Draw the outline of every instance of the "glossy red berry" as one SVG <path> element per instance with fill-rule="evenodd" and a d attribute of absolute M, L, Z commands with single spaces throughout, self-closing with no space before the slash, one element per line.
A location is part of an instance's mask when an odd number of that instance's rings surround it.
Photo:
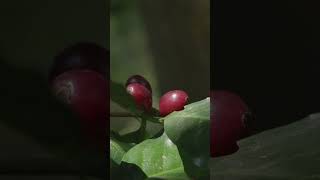
<path fill-rule="evenodd" d="M 86 70 L 71 70 L 63 73 L 59 75 L 53 80 L 52 85 L 52 89 L 54 94 L 72 109 L 74 113 L 78 116 L 85 131 L 89 136 L 94 138 L 97 140 L 105 140 L 106 134 L 106 129 L 108 129 L 108 123 L 107 119 L 109 108 L 108 94 L 109 89 L 106 80 L 101 74 L 94 71 Z"/>
<path fill-rule="evenodd" d="M 152 93 L 152 89 L 150 84 L 143 76 L 139 75 L 134 75 L 130 77 L 129 77 L 125 85 L 126 87 L 130 84 L 134 83 L 138 83 L 144 86 Z"/>
<path fill-rule="evenodd" d="M 166 93 L 160 98 L 159 107 L 160 116 L 165 116 L 169 114 L 174 111 L 178 111 L 183 110 L 185 105 L 186 105 L 188 98 L 188 97 L 187 93 L 181 90 L 174 90 Z"/>
<path fill-rule="evenodd" d="M 142 109 L 146 111 L 150 111 L 152 107 L 152 95 L 150 91 L 147 88 L 141 84 L 137 83 L 130 83 L 126 88 L 127 92 L 134 98 L 135 102 L 138 107 L 138 108 Z"/>
<path fill-rule="evenodd" d="M 52 68 L 49 77 L 49 81 L 53 80 L 57 76 L 67 71 L 74 70 L 91 70 L 100 73 L 105 78 L 109 73 L 109 68 L 110 54 L 108 50 L 94 43 L 86 42 L 80 42 L 73 45 L 62 50 L 58 55 L 54 57 Z"/>
<path fill-rule="evenodd" d="M 231 154 L 237 151 L 239 148 L 236 142 L 247 133 L 247 130 L 245 122 L 246 115 L 249 111 L 247 106 L 241 98 L 237 95 L 233 93 L 226 91 L 211 91 L 211 112 L 210 116 L 211 120 L 211 156 L 214 157 L 222 156 Z"/>

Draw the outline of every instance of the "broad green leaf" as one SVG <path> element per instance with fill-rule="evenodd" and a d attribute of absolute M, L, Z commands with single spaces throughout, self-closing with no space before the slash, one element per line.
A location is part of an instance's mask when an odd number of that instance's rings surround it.
<path fill-rule="evenodd" d="M 110 83 L 110 87 L 111 91 L 110 92 L 110 96 L 111 100 L 130 112 L 135 116 L 146 120 L 154 122 L 159 123 L 159 121 L 157 117 L 154 117 L 158 115 L 158 112 L 154 107 L 150 113 L 146 113 L 139 109 L 137 107 L 133 99 L 127 92 L 125 88 L 122 84 L 111 81 Z"/>
<path fill-rule="evenodd" d="M 133 145 L 133 144 L 124 143 L 116 140 L 114 138 L 110 138 L 110 159 L 113 160 L 116 164 L 120 165 L 122 159 L 124 155 Z"/>
<path fill-rule="evenodd" d="M 214 179 L 237 180 L 255 179 L 274 180 L 310 180 L 320 179 L 320 147 L 319 143 L 320 133 L 320 115 L 312 115 L 302 120 L 282 127 L 266 131 L 243 140 L 239 142 L 240 150 L 234 154 L 225 157 L 215 158 L 211 160 L 211 174 Z"/>
<path fill-rule="evenodd" d="M 151 134 L 146 131 L 142 131 L 142 129 L 138 129 L 138 130 L 122 135 L 121 135 L 118 133 L 113 131 L 114 137 L 122 142 L 129 143 L 133 143 L 137 144 L 147 139 L 159 136 L 159 133 L 161 133 L 160 136 L 163 132 L 163 130 L 161 129 L 156 133 Z"/>
<path fill-rule="evenodd" d="M 119 179 L 121 175 L 122 172 L 121 171 L 120 164 L 124 154 L 134 145 L 132 144 L 123 143 L 111 137 L 110 140 L 110 177 L 113 179 Z"/>
<path fill-rule="evenodd" d="M 124 156 L 122 161 L 126 163 L 138 165 L 148 177 L 170 179 L 189 179 L 184 172 L 184 168 L 178 151 L 176 145 L 169 139 L 165 133 L 161 137 L 154 139 L 149 139 L 137 145 L 128 151 Z"/>
<path fill-rule="evenodd" d="M 209 174 L 208 161 L 209 163 L 209 140 L 210 118 L 210 99 L 206 97 L 206 99 L 187 105 L 183 111 L 174 112 L 164 118 L 164 125 L 165 131 L 168 136 L 177 146 L 185 167 L 186 173 L 193 177 L 202 178 L 208 178 Z"/>

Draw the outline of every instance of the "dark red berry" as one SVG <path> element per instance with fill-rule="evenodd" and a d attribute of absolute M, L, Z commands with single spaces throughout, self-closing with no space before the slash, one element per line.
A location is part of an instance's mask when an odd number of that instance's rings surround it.
<path fill-rule="evenodd" d="M 160 116 L 165 116 L 169 114 L 174 111 L 178 111 L 183 110 L 185 105 L 186 105 L 188 98 L 188 97 L 187 93 L 181 90 L 174 90 L 166 93 L 160 98 L 159 107 Z"/>
<path fill-rule="evenodd" d="M 108 84 L 105 78 L 99 73 L 93 71 L 87 70 L 71 70 L 73 71 L 68 71 L 61 74 L 54 79 L 52 83 L 52 89 L 55 95 L 71 108 L 76 115 L 78 116 L 85 131 L 89 136 L 94 138 L 97 140 L 105 140 L 106 134 L 106 129 L 108 129 L 108 124 L 107 118 L 109 110 L 108 92 L 109 92 Z"/>
<path fill-rule="evenodd" d="M 247 106 L 241 98 L 237 95 L 233 93 L 226 91 L 211 91 L 211 112 L 210 116 L 211 120 L 211 156 L 214 157 L 222 156 L 231 154 L 235 152 L 239 149 L 237 142 L 240 138 L 244 136 L 247 132 L 245 121 L 246 116 L 249 111 Z"/>
<path fill-rule="evenodd" d="M 128 79 L 125 85 L 126 87 L 130 84 L 134 83 L 138 83 L 144 86 L 152 93 L 152 89 L 150 84 L 143 76 L 139 75 L 134 75 L 129 78 Z"/>
<path fill-rule="evenodd" d="M 152 95 L 150 91 L 144 86 L 138 83 L 130 83 L 126 88 L 127 92 L 131 95 L 132 95 L 134 99 L 136 104 L 137 104 L 138 108 L 140 108 L 146 111 L 150 111 L 152 107 Z"/>
<path fill-rule="evenodd" d="M 101 74 L 105 77 L 109 74 L 109 68 L 110 54 L 108 50 L 94 43 L 86 42 L 80 42 L 64 49 L 58 55 L 54 57 L 54 61 L 52 67 L 49 77 L 50 81 L 60 74 L 70 70 L 91 70 L 97 72 Z"/>

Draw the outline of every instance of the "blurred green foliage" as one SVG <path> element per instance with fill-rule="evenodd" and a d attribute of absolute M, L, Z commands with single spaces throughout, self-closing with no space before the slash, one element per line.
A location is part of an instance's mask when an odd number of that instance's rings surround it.
<path fill-rule="evenodd" d="M 203 99 L 209 95 L 210 79 L 209 26 L 209 0 L 191 1 L 154 1 L 150 2 L 141 0 L 137 1 L 113 0 L 111 3 L 110 22 L 111 80 L 124 84 L 129 76 L 135 74 L 140 74 L 150 81 L 153 89 L 153 106 L 157 109 L 160 96 L 169 90 L 182 89 L 188 93 L 190 98 L 190 103 Z M 111 127 L 123 132 L 123 128 L 133 130 L 139 128 L 134 126 L 133 122 L 124 118 L 111 118 Z M 111 112 L 124 111 L 112 103 L 111 108 Z"/>
<path fill-rule="evenodd" d="M 153 89 L 153 106 L 157 106 L 159 97 L 157 78 L 154 68 L 153 58 L 147 44 L 146 38 L 146 32 L 144 31 L 143 20 L 139 14 L 136 1 L 113 0 L 111 3 L 110 28 L 110 53 L 111 51 L 110 66 L 111 78 L 112 80 L 124 85 L 128 77 L 135 74 L 143 75 L 150 83 Z M 111 128 L 121 133 L 131 132 L 139 128 L 139 122 L 134 118 L 118 118 L 113 117 L 111 120 Z M 111 102 L 111 112 L 121 112 L 125 110 Z M 152 123 L 148 123 L 148 127 L 153 125 Z"/>
<path fill-rule="evenodd" d="M 189 95 L 189 101 L 192 102 L 198 101 L 208 96 L 210 81 L 210 0 L 161 0 L 155 1 L 139 0 L 139 9 L 144 21 L 145 26 L 148 37 L 149 46 L 154 56 L 154 63 L 161 94 L 173 89 L 184 89 Z"/>
<path fill-rule="evenodd" d="M 156 101 L 158 96 L 156 75 L 154 69 L 153 58 L 147 44 L 146 39 L 146 34 L 144 30 L 143 22 L 138 12 L 137 5 L 134 1 L 112 1 L 111 8 L 110 27 L 111 61 L 111 79 L 120 83 L 124 84 L 127 79 L 130 75 L 136 74 L 140 74 L 144 76 L 151 84 L 154 91 L 153 93 Z"/>

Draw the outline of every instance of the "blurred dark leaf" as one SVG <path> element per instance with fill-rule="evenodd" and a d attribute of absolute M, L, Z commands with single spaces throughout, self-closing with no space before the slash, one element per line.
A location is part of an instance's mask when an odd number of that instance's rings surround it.
<path fill-rule="evenodd" d="M 192 177 L 201 178 L 209 178 L 209 153 L 210 145 L 209 147 L 210 138 L 209 140 L 210 118 L 210 99 L 206 97 L 206 99 L 187 105 L 183 111 L 177 111 L 172 113 L 164 118 L 164 126 L 165 132 L 168 136 L 177 146 L 183 162 L 187 174 Z"/>
<path fill-rule="evenodd" d="M 304 119 L 288 125 L 270 130 L 261 133 L 240 141 L 240 150 L 233 155 L 212 159 L 211 166 L 212 176 L 214 179 L 237 180 L 257 179 L 270 180 L 313 180 L 320 179 L 320 148 L 319 144 L 320 132 L 320 114 L 314 114 Z"/>
<path fill-rule="evenodd" d="M 120 166 L 121 170 L 121 174 L 119 174 L 119 176 L 115 179 L 128 180 L 143 180 L 147 178 L 147 176 L 140 168 L 140 167 L 134 164 L 126 163 L 127 162 L 122 162 Z"/>
<path fill-rule="evenodd" d="M 110 161 L 110 179 L 113 180 L 143 180 L 147 177 L 146 176 L 141 169 L 137 166 L 133 164 L 122 163 L 121 166 L 120 166 L 113 161 Z"/>

